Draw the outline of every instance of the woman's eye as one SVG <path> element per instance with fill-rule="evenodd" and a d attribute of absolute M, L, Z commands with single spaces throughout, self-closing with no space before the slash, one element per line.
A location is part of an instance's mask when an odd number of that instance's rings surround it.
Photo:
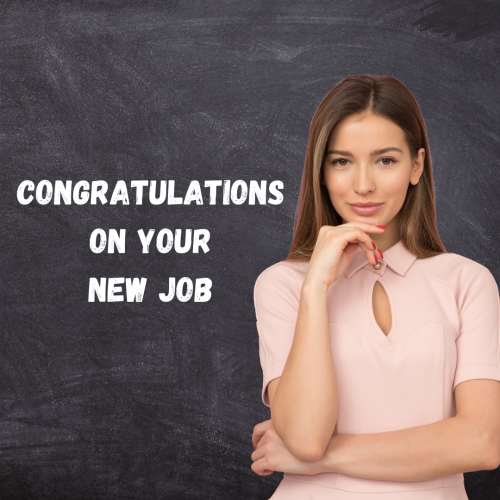
<path fill-rule="evenodd" d="M 383 161 L 383 165 L 390 165 L 396 161 L 391 158 L 384 157 L 384 158 L 381 159 L 382 163 Z M 385 163 L 385 161 L 392 162 L 392 163 Z"/>
<path fill-rule="evenodd" d="M 348 160 L 346 159 L 337 159 L 332 162 L 333 165 L 345 166 L 348 164 L 346 163 L 337 163 L 340 162 L 348 162 Z"/>

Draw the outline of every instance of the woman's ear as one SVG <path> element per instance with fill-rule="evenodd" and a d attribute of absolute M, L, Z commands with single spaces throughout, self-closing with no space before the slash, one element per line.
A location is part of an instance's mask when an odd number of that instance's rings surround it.
<path fill-rule="evenodd" d="M 410 179 L 410 183 L 414 185 L 418 184 L 420 178 L 423 172 L 424 167 L 425 153 L 425 148 L 420 148 L 417 153 L 417 157 L 414 159 L 412 171 Z"/>

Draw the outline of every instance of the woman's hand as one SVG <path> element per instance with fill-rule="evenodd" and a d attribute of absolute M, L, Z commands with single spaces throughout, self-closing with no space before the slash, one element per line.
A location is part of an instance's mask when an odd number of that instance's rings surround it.
<path fill-rule="evenodd" d="M 367 233 L 382 233 L 385 229 L 384 227 L 357 221 L 335 226 L 321 226 L 311 258 L 303 285 L 312 284 L 322 286 L 326 289 L 339 278 L 347 266 L 356 250 L 360 247 L 366 253 L 368 261 L 374 265 L 378 263 L 377 255 L 380 255 L 376 245 Z"/>
<path fill-rule="evenodd" d="M 253 462 L 251 469 L 256 473 L 263 476 L 272 474 L 275 471 L 287 473 L 311 475 L 315 475 L 321 472 L 320 467 L 318 462 L 310 462 L 302 461 L 293 456 L 288 450 L 281 439 L 275 431 L 271 420 L 267 420 L 255 426 L 252 438 L 253 443 L 257 442 L 256 450 L 251 455 Z"/>

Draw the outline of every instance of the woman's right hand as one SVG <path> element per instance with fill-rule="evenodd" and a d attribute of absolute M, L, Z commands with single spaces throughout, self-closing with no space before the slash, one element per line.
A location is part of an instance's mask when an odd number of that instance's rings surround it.
<path fill-rule="evenodd" d="M 384 227 L 357 221 L 335 226 L 321 226 L 315 246 L 310 260 L 303 286 L 307 285 L 322 286 L 327 290 L 330 285 L 341 276 L 359 246 L 366 253 L 368 261 L 374 265 L 377 263 L 375 254 L 378 250 L 368 233 L 383 233 Z"/>

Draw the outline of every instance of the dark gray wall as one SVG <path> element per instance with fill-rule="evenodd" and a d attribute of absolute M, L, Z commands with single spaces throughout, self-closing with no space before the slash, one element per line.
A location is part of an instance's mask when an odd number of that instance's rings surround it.
<path fill-rule="evenodd" d="M 500 11 L 499 2 L 371 0 L 239 2 L 125 1 L 24 1 L 0 2 L 0 127 L 1 195 L 0 274 L 1 303 L 0 354 L 0 499 L 269 499 L 282 474 L 261 477 L 250 471 L 253 425 L 270 417 L 260 400 L 261 378 L 253 301 L 254 280 L 263 269 L 287 256 L 291 242 L 293 218 L 311 117 L 323 97 L 342 77 L 359 73 L 390 74 L 402 80 L 418 99 L 428 126 L 437 192 L 438 226 L 447 249 L 482 262 L 499 278 L 499 166 Z M 281 205 L 200 206 L 20 205 L 15 197 L 18 184 L 24 180 L 98 180 L 175 179 L 182 191 L 192 179 L 283 180 L 284 201 Z M 209 254 L 141 254 L 135 231 L 166 228 L 206 228 L 211 231 Z M 88 303 L 87 296 L 89 277 L 148 277 L 147 291 L 142 303 Z M 207 303 L 160 303 L 157 294 L 166 290 L 169 276 L 211 277 L 213 298 Z M 126 254 L 93 254 L 89 248 L 89 234 L 97 227 L 128 229 Z M 489 500 L 498 495 L 498 472 L 465 474 L 469 499 Z"/>

